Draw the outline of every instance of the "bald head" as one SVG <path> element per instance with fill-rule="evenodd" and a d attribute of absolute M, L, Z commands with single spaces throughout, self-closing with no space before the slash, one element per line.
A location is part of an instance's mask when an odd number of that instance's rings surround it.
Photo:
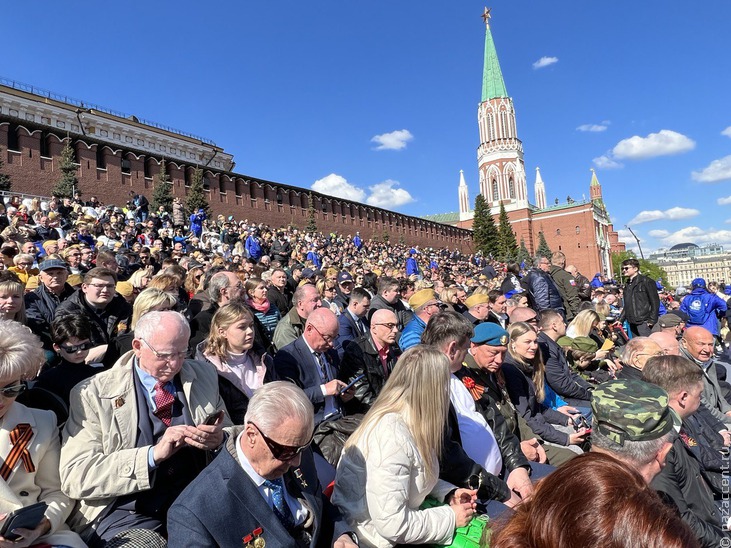
<path fill-rule="evenodd" d="M 396 316 L 391 310 L 385 309 L 378 309 L 372 316 L 370 326 L 370 332 L 373 339 L 379 346 L 384 347 L 395 343 L 398 332 L 398 321 Z"/>
<path fill-rule="evenodd" d="M 337 318 L 333 312 L 325 308 L 317 308 L 310 313 L 306 322 L 303 337 L 312 350 L 316 352 L 324 352 L 332 348 L 334 342 L 338 335 L 339 329 Z"/>
<path fill-rule="evenodd" d="M 681 347 L 687 351 L 693 358 L 703 362 L 710 360 L 713 356 L 714 348 L 714 337 L 707 329 L 697 326 L 687 328 L 681 340 Z"/>
<path fill-rule="evenodd" d="M 510 323 L 525 322 L 530 323 L 535 329 L 535 322 L 531 321 L 537 317 L 537 313 L 532 309 L 528 307 L 516 307 L 511 311 L 510 316 Z"/>
<path fill-rule="evenodd" d="M 664 330 L 662 331 L 654 332 L 648 337 L 652 340 L 657 343 L 665 355 L 680 355 L 679 347 L 679 343 L 673 333 Z"/>

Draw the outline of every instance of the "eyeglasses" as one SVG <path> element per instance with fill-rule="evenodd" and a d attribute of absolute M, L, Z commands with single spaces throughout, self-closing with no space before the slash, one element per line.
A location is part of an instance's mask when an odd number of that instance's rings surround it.
<path fill-rule="evenodd" d="M 622 269 L 620 270 L 624 271 L 628 270 L 633 267 L 628 266 L 624 266 L 620 268 Z"/>
<path fill-rule="evenodd" d="M 74 353 L 91 349 L 94 345 L 90 342 L 86 342 L 78 345 L 58 345 L 61 349 L 68 353 Z"/>
<path fill-rule="evenodd" d="M 310 324 L 310 325 L 323 339 L 326 343 L 331 344 L 332 344 L 333 341 L 335 337 L 330 335 L 325 335 L 316 328 L 314 324 Z"/>
<path fill-rule="evenodd" d="M 144 339 L 139 339 L 146 344 L 156 357 L 158 359 L 169 363 L 170 362 L 177 359 L 184 359 L 188 353 L 187 350 L 185 351 L 166 353 L 161 353 L 152 347 L 149 342 Z"/>
<path fill-rule="evenodd" d="M 387 328 L 387 329 L 391 331 L 396 330 L 397 332 L 399 326 L 395 323 L 377 323 L 379 324 L 374 324 L 372 325 L 383 326 Z"/>
<path fill-rule="evenodd" d="M 20 383 L 15 385 L 5 387 L 0 389 L 0 393 L 3 397 L 10 398 L 16 398 L 25 391 L 27 387 L 24 383 Z"/>
<path fill-rule="evenodd" d="M 291 460 L 310 446 L 314 438 L 314 434 L 306 444 L 301 446 L 289 446 L 280 444 L 272 440 L 262 432 L 260 428 L 253 422 L 249 421 L 248 423 L 252 425 L 261 436 L 275 459 L 285 462 Z"/>
<path fill-rule="evenodd" d="M 108 284 L 92 283 L 87 284 L 87 285 L 95 288 L 99 290 L 99 291 L 108 290 L 112 290 L 115 288 L 115 284 Z"/>

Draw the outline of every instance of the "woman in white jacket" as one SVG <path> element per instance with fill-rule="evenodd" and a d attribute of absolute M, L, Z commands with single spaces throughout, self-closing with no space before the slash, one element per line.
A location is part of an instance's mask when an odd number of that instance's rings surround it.
<path fill-rule="evenodd" d="M 0 547 L 11 546 L 19 548 L 45 543 L 55 546 L 82 547 L 86 546 L 78 535 L 67 528 L 65 521 L 72 509 L 73 503 L 61 490 L 59 470 L 60 441 L 55 415 L 49 411 L 28 408 L 14 400 L 25 388 L 24 381 L 35 377 L 44 359 L 40 340 L 26 327 L 14 321 L 0 320 L 0 458 L 4 464 L 0 469 L 0 526 L 9 512 L 40 502 L 48 503 L 45 516 L 35 529 L 19 529 L 14 532 L 23 538 L 13 542 L 0 536 Z"/>
<path fill-rule="evenodd" d="M 418 345 L 402 355 L 377 400 L 359 427 L 347 441 L 338 467 L 332 500 L 357 532 L 361 546 L 381 548 L 407 544 L 450 544 L 456 527 L 466 525 L 474 512 L 476 491 L 457 489 L 452 485 L 439 479 L 439 456 L 449 405 L 449 363 L 446 357 L 433 347 Z M 427 495 L 450 504 L 426 509 L 419 509 Z"/>

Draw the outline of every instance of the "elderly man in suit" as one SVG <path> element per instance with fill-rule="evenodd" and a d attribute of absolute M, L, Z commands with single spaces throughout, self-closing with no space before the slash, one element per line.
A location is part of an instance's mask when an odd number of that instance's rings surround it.
<path fill-rule="evenodd" d="M 319 483 L 310 447 L 314 428 L 312 403 L 301 389 L 288 382 L 278 381 L 265 385 L 254 394 L 247 410 L 244 426 L 238 427 L 214 462 L 185 489 L 168 513 L 169 548 L 179 548 L 193 546 L 268 546 L 285 548 L 327 546 L 350 548 L 356 546 L 346 523 L 323 496 L 323 489 Z"/>
<path fill-rule="evenodd" d="M 354 288 L 350 294 L 350 299 L 347 307 L 338 318 L 339 328 L 339 334 L 335 344 L 335 348 L 341 360 L 345 351 L 345 347 L 351 342 L 369 331 L 367 317 L 370 307 L 371 298 L 369 293 L 363 288 Z"/>
<path fill-rule="evenodd" d="M 307 318 L 303 334 L 293 342 L 281 349 L 274 357 L 274 367 L 278 378 L 293 382 L 303 389 L 314 406 L 316 424 L 342 416 L 341 401 L 347 401 L 353 397 L 352 391 L 340 394 L 347 384 L 337 379 L 339 361 L 336 353 L 333 349 L 334 342 L 338 335 L 338 321 L 334 313 L 328 309 L 318 307 Z"/>
<path fill-rule="evenodd" d="M 170 310 L 145 314 L 136 325 L 133 350 L 123 355 L 113 368 L 77 385 L 71 393 L 70 414 L 64 429 L 60 469 L 63 492 L 80 502 L 69 523 L 92 545 L 101 545 L 128 529 L 148 529 L 164 534 L 167 510 L 180 493 L 205 467 L 211 452 L 219 448 L 224 440 L 223 426 L 232 426 L 219 395 L 217 374 L 213 368 L 185 359 L 190 329 L 182 314 Z"/>

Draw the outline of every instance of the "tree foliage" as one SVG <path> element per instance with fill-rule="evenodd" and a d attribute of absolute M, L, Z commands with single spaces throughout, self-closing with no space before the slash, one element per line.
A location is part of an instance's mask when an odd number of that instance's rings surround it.
<path fill-rule="evenodd" d="M 474 216 L 472 229 L 475 246 L 477 251 L 481 252 L 484 257 L 497 256 L 498 248 L 498 230 L 490 211 L 490 209 L 482 194 L 478 194 L 475 200 Z"/>
<path fill-rule="evenodd" d="M 550 259 L 552 255 L 552 251 L 548 245 L 544 235 L 542 231 L 539 234 L 539 243 L 537 251 L 537 255 L 545 257 Z"/>
<path fill-rule="evenodd" d="M 668 278 L 666 273 L 663 268 L 645 259 L 638 259 L 640 264 L 640 273 L 656 281 L 662 279 L 662 284 L 666 287 Z M 636 253 L 630 251 L 624 251 L 611 254 L 612 270 L 614 274 L 614 279 L 620 283 L 627 283 L 627 278 L 622 276 L 620 266 L 624 260 L 632 258 L 637 259 Z"/>
<path fill-rule="evenodd" d="M 501 202 L 500 207 L 498 233 L 498 245 L 497 258 L 502 261 L 506 262 L 515 260 L 518 252 L 518 248 L 515 236 L 506 211 L 504 206 Z"/>
<path fill-rule="evenodd" d="M 317 232 L 316 214 L 314 205 L 314 201 L 311 191 L 308 195 L 308 218 L 307 223 L 305 229 L 308 232 Z"/>
<path fill-rule="evenodd" d="M 185 206 L 188 217 L 202 208 L 209 219 L 211 213 L 209 204 L 204 191 L 203 178 L 203 170 L 199 168 L 196 168 L 193 175 L 186 199 Z"/>
<path fill-rule="evenodd" d="M 2 158 L 2 150 L 0 147 L 0 191 L 10 191 L 12 186 L 12 182 L 10 176 L 1 172 L 4 166 L 4 162 Z"/>
<path fill-rule="evenodd" d="M 525 263 L 529 265 L 530 258 L 530 254 L 527 248 L 525 243 L 524 238 L 521 238 L 520 246 L 517 253 L 516 261 L 521 265 Z"/>
<path fill-rule="evenodd" d="M 166 170 L 166 164 L 164 158 L 160 165 L 160 170 L 154 181 L 154 186 L 152 198 L 152 205 L 154 210 L 157 211 L 161 205 L 166 211 L 171 212 L 172 210 L 173 197 L 171 185 Z"/>
<path fill-rule="evenodd" d="M 52 196 L 62 198 L 72 198 L 75 192 L 79 192 L 77 174 L 77 165 L 75 162 L 74 150 L 71 146 L 71 141 L 68 136 L 65 141 L 64 149 L 62 149 L 59 164 L 59 170 L 61 173 L 61 178 L 54 186 L 51 191 Z"/>

